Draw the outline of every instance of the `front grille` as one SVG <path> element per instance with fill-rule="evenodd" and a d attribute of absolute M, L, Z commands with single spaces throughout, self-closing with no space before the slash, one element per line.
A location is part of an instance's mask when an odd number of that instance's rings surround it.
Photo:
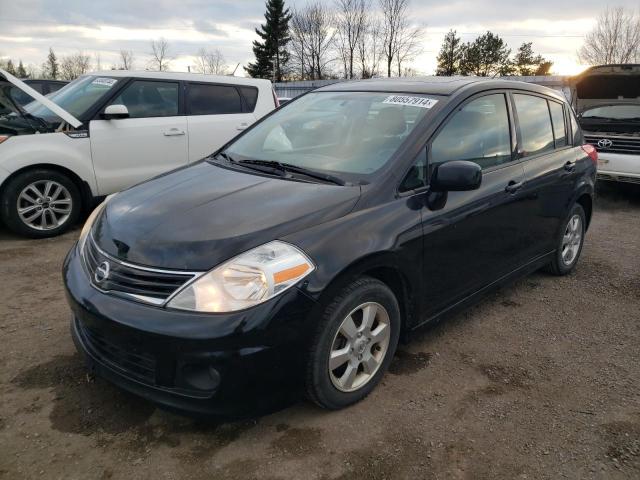
<path fill-rule="evenodd" d="M 81 322 L 77 321 L 78 330 L 86 346 L 105 363 L 129 376 L 134 377 L 142 381 L 151 385 L 155 384 L 156 380 L 156 358 L 148 352 L 143 351 L 141 348 L 131 344 L 122 345 L 109 341 L 107 337 L 97 331 L 84 326 Z"/>
<path fill-rule="evenodd" d="M 593 145 L 598 152 L 607 153 L 632 154 L 640 155 L 640 136 L 628 136 L 608 135 L 586 134 L 584 136 L 586 142 Z"/>
<path fill-rule="evenodd" d="M 91 236 L 87 239 L 84 249 L 83 256 L 92 284 L 102 291 L 113 292 L 137 300 L 158 305 L 163 304 L 166 299 L 178 289 L 194 277 L 197 273 L 178 271 L 162 270 L 139 266 L 123 262 L 110 256 L 98 248 Z"/>

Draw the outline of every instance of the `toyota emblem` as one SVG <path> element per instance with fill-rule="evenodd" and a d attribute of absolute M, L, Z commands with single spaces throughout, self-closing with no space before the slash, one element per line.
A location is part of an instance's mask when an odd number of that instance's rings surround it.
<path fill-rule="evenodd" d="M 606 149 L 611 148 L 613 144 L 612 140 L 608 139 L 600 139 L 597 143 L 598 147 Z"/>
<path fill-rule="evenodd" d="M 102 282 L 108 279 L 110 272 L 110 265 L 108 262 L 104 261 L 97 267 L 94 276 L 95 281 L 98 283 Z"/>

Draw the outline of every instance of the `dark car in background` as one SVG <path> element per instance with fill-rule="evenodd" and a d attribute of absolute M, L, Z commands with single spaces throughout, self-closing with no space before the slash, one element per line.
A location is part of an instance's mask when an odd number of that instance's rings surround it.
<path fill-rule="evenodd" d="M 72 313 L 72 337 L 92 370 L 121 387 L 171 409 L 199 414 L 224 415 L 263 409 L 269 400 L 302 389 L 315 403 L 333 410 L 362 400 L 379 383 L 394 354 L 400 338 L 409 339 L 416 329 L 474 302 L 501 285 L 541 268 L 560 276 L 575 269 L 591 217 L 597 156 L 592 146 L 585 144 L 575 116 L 563 96 L 543 87 L 518 82 L 469 78 L 431 78 L 427 79 L 382 79 L 335 84 L 310 92 L 269 115 L 200 163 L 163 175 L 112 196 L 94 211 L 64 263 L 63 276 Z M 331 135 L 309 135 L 337 124 Z"/>
<path fill-rule="evenodd" d="M 22 81 L 28 85 L 39 93 L 45 96 L 60 89 L 70 82 L 59 80 L 37 79 L 27 79 Z M 34 100 L 31 97 L 21 90 L 16 87 L 11 87 L 11 97 L 21 106 L 25 105 Z"/>

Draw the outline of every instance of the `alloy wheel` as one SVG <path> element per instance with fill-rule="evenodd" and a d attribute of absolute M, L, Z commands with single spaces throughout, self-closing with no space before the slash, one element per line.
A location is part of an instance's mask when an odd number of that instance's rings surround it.
<path fill-rule="evenodd" d="M 582 240 L 582 220 L 580 215 L 574 214 L 569 220 L 566 227 L 562 242 L 561 255 L 562 260 L 565 265 L 570 266 L 575 260 L 579 252 Z"/>
<path fill-rule="evenodd" d="M 391 329 L 389 315 L 386 309 L 378 303 L 372 302 L 367 302 L 355 308 L 343 320 L 334 337 L 331 348 L 328 367 L 330 378 L 334 387 L 343 392 L 352 392 L 361 388 L 371 380 L 384 361 L 389 345 Z"/>
<path fill-rule="evenodd" d="M 37 230 L 52 230 L 57 228 L 64 224 L 70 217 L 72 210 L 72 198 L 68 189 L 60 183 L 50 180 L 39 180 L 29 184 L 20 192 L 17 202 L 17 212 L 22 222 L 31 228 Z"/>

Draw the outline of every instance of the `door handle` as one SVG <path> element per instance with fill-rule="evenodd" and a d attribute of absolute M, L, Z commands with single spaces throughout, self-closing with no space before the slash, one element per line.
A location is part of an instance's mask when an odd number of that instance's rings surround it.
<path fill-rule="evenodd" d="M 575 162 L 567 161 L 564 165 L 564 170 L 568 172 L 572 172 L 575 170 L 575 166 L 576 166 Z"/>
<path fill-rule="evenodd" d="M 523 182 L 516 182 L 512 180 L 508 184 L 505 188 L 505 192 L 510 193 L 516 193 L 523 186 Z"/>
<path fill-rule="evenodd" d="M 166 131 L 163 132 L 164 136 L 176 136 L 185 135 L 185 131 L 177 128 L 171 128 L 170 130 Z"/>
<path fill-rule="evenodd" d="M 238 132 L 239 131 L 245 130 L 248 126 L 248 124 L 246 123 L 241 123 L 237 128 Z"/>

